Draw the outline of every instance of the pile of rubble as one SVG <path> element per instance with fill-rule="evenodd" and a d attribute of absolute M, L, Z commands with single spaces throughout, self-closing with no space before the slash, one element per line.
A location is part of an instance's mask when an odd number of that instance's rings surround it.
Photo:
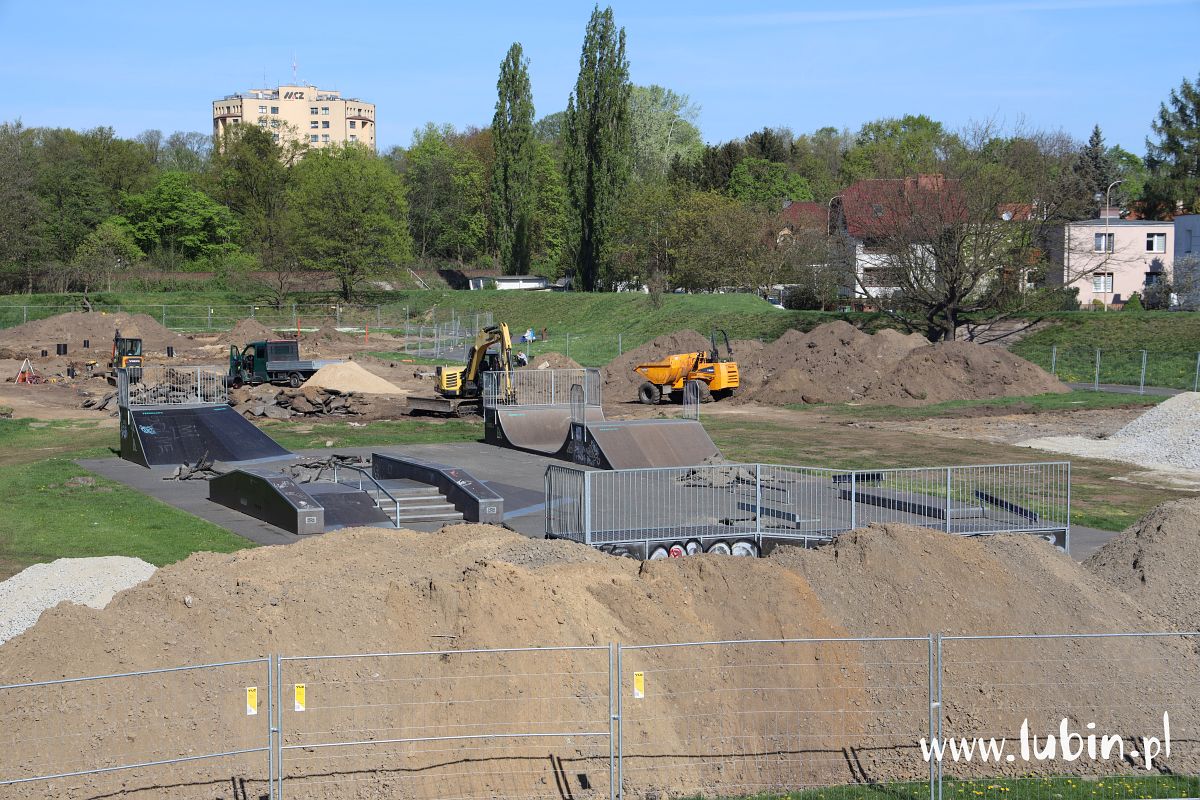
<path fill-rule="evenodd" d="M 265 384 L 252 387 L 244 387 L 230 390 L 230 404 L 247 418 L 263 417 L 274 419 L 328 415 L 339 416 L 362 416 L 370 407 L 370 401 L 356 392 L 344 392 L 337 389 L 306 386 L 294 389 Z"/>

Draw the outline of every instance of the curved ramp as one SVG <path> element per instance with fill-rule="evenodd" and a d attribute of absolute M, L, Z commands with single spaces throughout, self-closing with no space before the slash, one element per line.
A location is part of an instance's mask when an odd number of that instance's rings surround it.
<path fill-rule="evenodd" d="M 496 423 L 506 445 L 516 448 L 551 455 L 565 452 L 572 422 L 570 408 L 556 406 L 552 407 L 502 407 L 494 409 Z M 586 419 L 590 422 L 604 420 L 603 411 L 598 407 L 586 407 Z"/>
<path fill-rule="evenodd" d="M 586 457 L 576 459 L 600 468 L 617 469 L 660 467 L 693 466 L 719 456 L 719 451 L 707 432 L 697 420 L 636 420 L 623 422 L 590 422 L 586 427 L 587 440 L 585 447 L 576 449 L 577 454 L 587 453 Z"/>

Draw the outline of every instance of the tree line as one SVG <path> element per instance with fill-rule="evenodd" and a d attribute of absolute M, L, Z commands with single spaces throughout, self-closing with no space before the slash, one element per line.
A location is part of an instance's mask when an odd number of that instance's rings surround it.
<path fill-rule="evenodd" d="M 767 126 L 729 141 L 706 145 L 698 125 L 700 108 L 691 98 L 663 87 L 631 84 L 624 35 L 610 8 L 595 8 L 585 30 L 576 84 L 562 111 L 536 115 L 527 56 L 515 42 L 499 67 L 496 104 L 490 126 L 462 129 L 430 123 L 415 132 L 409 145 L 377 154 L 357 144 L 316 149 L 253 124 L 234 126 L 218 141 L 204 134 L 149 131 L 128 140 L 103 127 L 85 131 L 0 124 L 0 286 L 5 291 L 92 291 L 144 271 L 205 271 L 227 286 L 255 277 L 259 291 L 278 301 L 306 285 L 306 271 L 333 274 L 347 299 L 366 281 L 418 263 L 501 269 L 509 274 L 571 275 L 576 289 L 712 290 L 789 284 L 801 287 L 798 303 L 816 308 L 835 303 L 847 277 L 829 268 L 838 258 L 824 224 L 800 230 L 781 213 L 789 203 L 819 203 L 834 223 L 843 191 L 863 179 L 943 174 L 988 215 L 1004 204 L 1035 204 L 1039 226 L 1096 215 L 1096 196 L 1117 180 L 1112 204 L 1153 219 L 1200 208 L 1200 88 L 1186 79 L 1160 107 L 1144 157 L 1105 143 L 1098 125 L 1086 143 L 1062 133 L 1025 130 L 1000 132 L 985 124 L 954 132 L 924 114 L 870 121 L 854 132 L 827 127 L 806 134 Z M 1035 237 L 1016 254 L 1011 233 L 991 245 L 1028 267 L 1037 258 Z"/>

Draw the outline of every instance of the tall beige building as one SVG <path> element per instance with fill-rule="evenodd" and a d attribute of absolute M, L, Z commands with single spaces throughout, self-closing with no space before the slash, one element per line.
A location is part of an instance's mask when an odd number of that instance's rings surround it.
<path fill-rule="evenodd" d="M 239 124 L 254 124 L 273 131 L 278 142 L 293 137 L 308 143 L 309 147 L 323 147 L 334 143 L 357 142 L 376 150 L 375 105 L 355 98 L 343 98 L 339 91 L 323 90 L 311 85 L 282 85 L 274 89 L 254 89 L 245 93 L 229 95 L 213 102 L 213 131 L 219 138 L 229 126 Z"/>

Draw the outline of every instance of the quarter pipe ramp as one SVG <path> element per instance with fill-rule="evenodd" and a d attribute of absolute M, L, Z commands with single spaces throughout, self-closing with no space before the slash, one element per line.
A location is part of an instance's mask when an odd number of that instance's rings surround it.
<path fill-rule="evenodd" d="M 122 408 L 120 424 L 120 453 L 123 458 L 148 467 L 194 463 L 205 457 L 216 461 L 232 463 L 247 462 L 290 456 L 289 452 L 228 405 L 204 405 L 200 406 L 169 406 Z"/>

